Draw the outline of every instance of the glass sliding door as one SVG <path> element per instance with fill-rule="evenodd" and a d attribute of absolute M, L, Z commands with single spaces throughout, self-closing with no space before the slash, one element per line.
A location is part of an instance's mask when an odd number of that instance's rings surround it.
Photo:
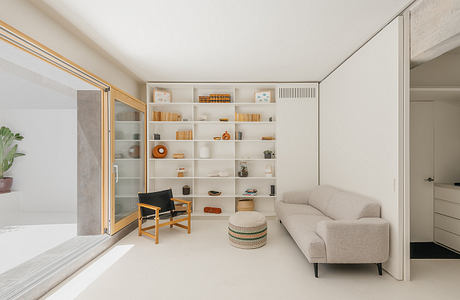
<path fill-rule="evenodd" d="M 146 104 L 123 93 L 115 89 L 111 90 L 111 129 L 112 177 L 110 214 L 111 234 L 115 233 L 133 221 L 137 219 L 137 198 L 138 193 L 146 191 L 146 122 L 145 118 L 146 108 Z"/>

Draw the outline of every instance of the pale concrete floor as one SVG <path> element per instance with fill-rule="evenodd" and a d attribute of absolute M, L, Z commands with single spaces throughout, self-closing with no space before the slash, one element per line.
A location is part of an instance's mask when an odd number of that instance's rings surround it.
<path fill-rule="evenodd" d="M 187 236 L 184 230 L 164 228 L 160 229 L 160 242 L 157 246 L 149 238 L 137 236 L 137 231 L 131 233 L 97 259 L 52 291 L 44 298 L 51 299 L 203 299 L 381 299 L 460 299 L 460 260 L 420 260 L 412 262 L 413 281 L 409 282 L 396 281 L 390 275 L 378 276 L 376 265 L 320 265 L 320 279 L 314 279 L 313 269 L 283 227 L 276 220 L 269 221 L 269 234 L 267 246 L 253 250 L 243 250 L 232 247 L 228 244 L 226 230 L 226 221 L 197 220 L 192 223 L 192 234 Z"/>
<path fill-rule="evenodd" d="M 75 236 L 77 232 L 77 224 L 36 224 L 34 225 L 11 225 L 0 228 L 0 274 L 12 269 L 46 251 L 59 245 Z"/>

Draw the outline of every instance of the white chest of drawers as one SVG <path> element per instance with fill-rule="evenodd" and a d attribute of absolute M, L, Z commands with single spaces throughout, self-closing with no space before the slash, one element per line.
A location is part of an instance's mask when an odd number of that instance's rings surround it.
<path fill-rule="evenodd" d="M 434 241 L 460 252 L 460 188 L 451 184 L 435 184 L 434 189 Z"/>

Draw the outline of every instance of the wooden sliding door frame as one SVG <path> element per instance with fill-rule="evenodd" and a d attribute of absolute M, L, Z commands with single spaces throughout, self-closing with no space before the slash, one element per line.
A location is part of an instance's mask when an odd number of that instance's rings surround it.
<path fill-rule="evenodd" d="M 101 176 L 101 234 L 109 232 L 109 185 L 111 173 L 110 170 L 111 167 L 109 143 L 109 109 L 108 105 L 109 99 L 108 91 L 113 90 L 135 100 L 139 101 L 130 95 L 90 72 L 68 59 L 6 23 L 0 19 L 0 39 L 64 71 L 100 89 L 101 93 Z"/>
<path fill-rule="evenodd" d="M 147 104 L 133 97 L 118 89 L 114 88 L 110 91 L 110 159 L 110 172 L 111 176 L 110 195 L 110 222 L 109 220 L 110 228 L 110 234 L 112 235 L 131 223 L 137 219 L 137 207 L 134 212 L 115 223 L 115 179 L 113 167 L 115 160 L 115 101 L 119 101 L 143 113 L 144 115 L 144 131 L 143 135 L 144 143 L 144 192 L 147 192 L 147 167 L 148 155 L 147 151 L 148 147 L 147 134 Z"/>

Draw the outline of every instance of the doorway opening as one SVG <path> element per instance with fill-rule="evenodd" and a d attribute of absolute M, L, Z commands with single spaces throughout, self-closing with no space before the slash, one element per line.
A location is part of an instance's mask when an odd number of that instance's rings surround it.
<path fill-rule="evenodd" d="M 102 201 L 104 193 L 104 155 L 102 151 L 104 140 L 103 104 L 108 92 L 99 85 L 91 83 L 68 62 L 63 67 L 59 63 L 63 58 L 31 42 L 22 44 L 18 42 L 28 38 L 0 23 L 0 144 L 1 181 L 10 181 L 9 187 L 1 186 L 0 201 L 0 245 L 3 250 L 0 260 L 0 298 L 37 298 L 43 289 L 48 289 L 63 279 L 73 270 L 80 267 L 82 262 L 101 249 L 108 237 L 103 233 L 104 219 L 104 206 Z"/>
<path fill-rule="evenodd" d="M 411 163 L 410 176 L 410 188 L 411 192 L 410 213 L 411 259 L 460 259 L 460 47 L 459 47 L 411 70 L 410 119 L 410 159 Z"/>

